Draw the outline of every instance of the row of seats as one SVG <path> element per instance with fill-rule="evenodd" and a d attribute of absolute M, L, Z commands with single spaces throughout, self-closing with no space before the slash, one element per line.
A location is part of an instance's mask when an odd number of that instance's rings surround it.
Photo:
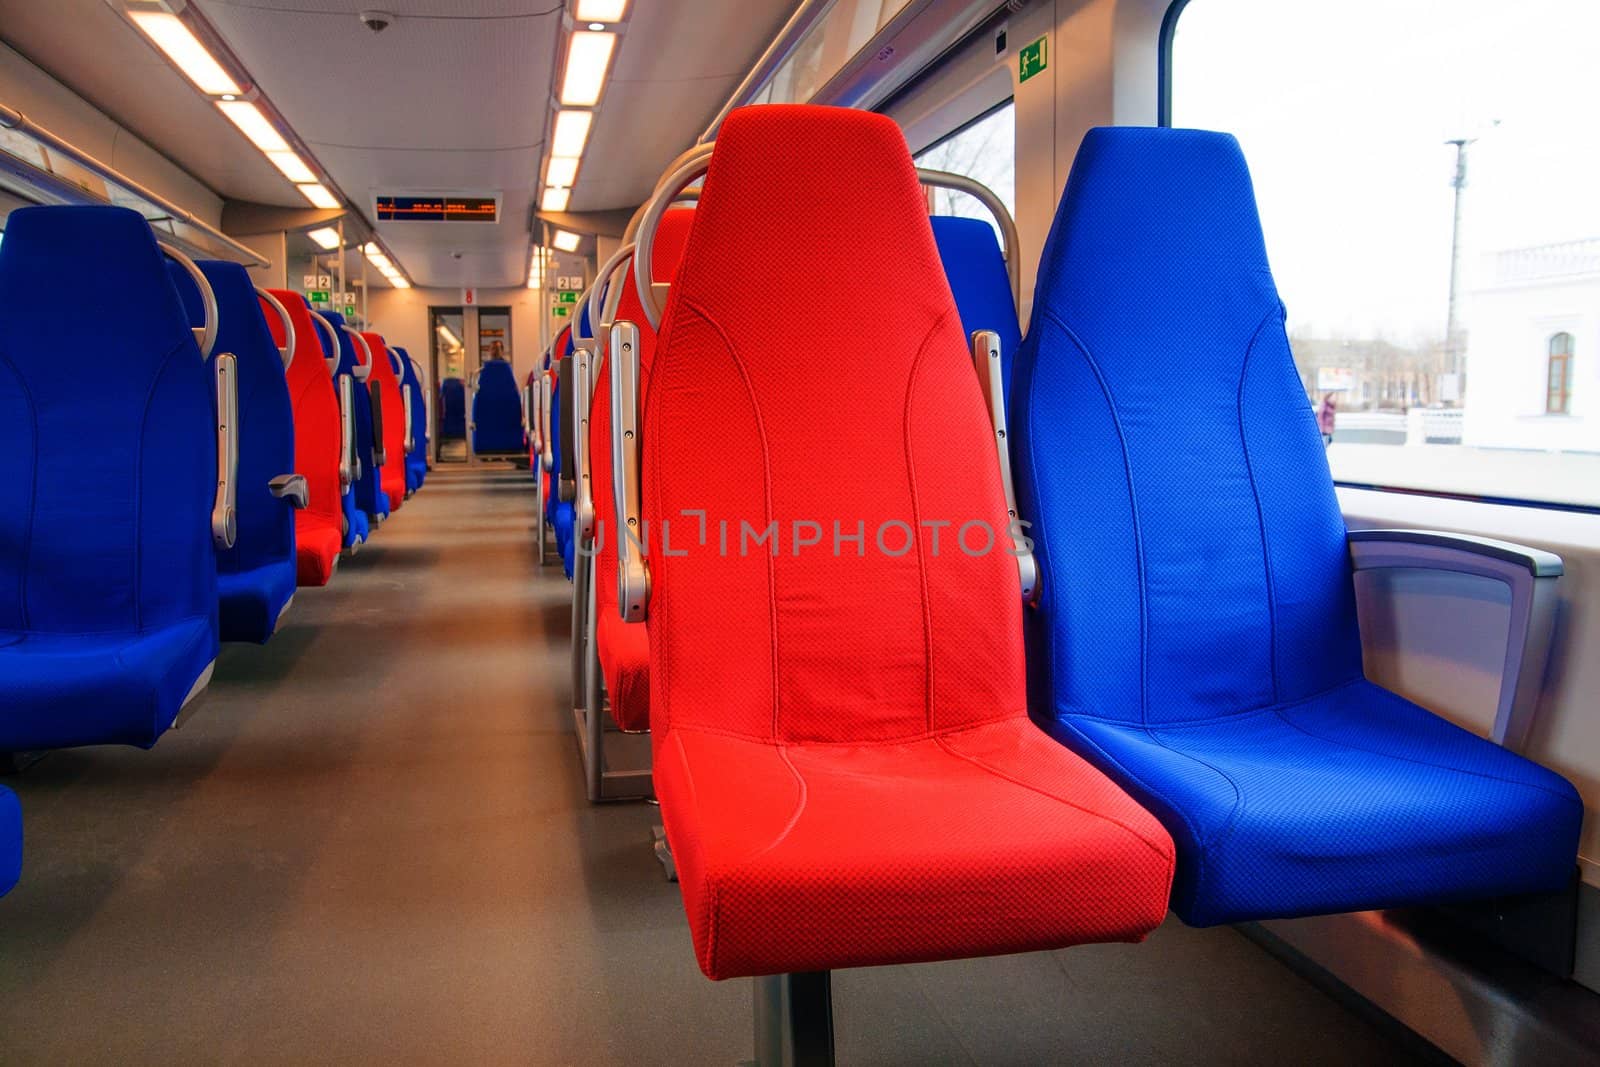
<path fill-rule="evenodd" d="M 481 456 L 520 455 L 526 446 L 524 403 L 510 362 L 502 358 L 488 358 L 473 376 L 471 385 L 456 377 L 445 378 L 440 385 L 441 418 L 440 423 L 441 440 L 469 440 L 472 453 Z"/>
<path fill-rule="evenodd" d="M 735 110 L 714 145 L 662 183 L 625 247 L 613 297 L 581 302 L 601 319 L 559 339 L 538 391 L 548 398 L 532 435 L 543 506 L 574 588 L 574 648 L 593 642 L 599 681 L 574 673 L 575 704 L 652 736 L 651 771 L 701 968 L 712 978 L 793 974 L 1143 938 L 1169 911 L 1196 925 L 1556 891 L 1572 880 L 1583 807 L 1571 783 L 1515 753 L 1537 699 L 1560 559 L 1518 546 L 1418 531 L 1347 531 L 1288 345 L 1245 163 L 1229 135 L 1127 127 L 1094 130 L 1082 144 L 1039 266 L 1028 333 L 1021 339 L 1000 253 L 988 224 L 933 219 L 898 127 L 878 115 L 826 108 L 774 106 Z M 1512 633 L 1494 738 L 1485 740 L 1364 679 L 1354 591 L 1358 569 L 1423 566 L 1496 579 L 1511 588 Z M 1003 548 L 969 551 L 968 526 L 1000 532 Z M 740 524 L 775 537 L 742 551 Z M 703 176 L 694 208 L 672 205 Z"/>
<path fill-rule="evenodd" d="M 210 681 L 221 641 L 266 642 L 274 635 L 299 586 L 327 585 L 343 548 L 351 550 L 426 477 L 425 410 L 416 363 L 375 333 L 355 333 L 333 312 L 314 313 L 298 292 L 258 289 L 238 263 L 191 260 L 159 242 L 142 215 L 120 207 L 39 207 L 12 212 L 0 256 L 0 540 L 10 547 L 0 562 L 0 755 L 95 744 L 153 745 Z M 8 888 L 20 869 L 21 830 L 15 797 L 0 790 L 0 888 Z"/>

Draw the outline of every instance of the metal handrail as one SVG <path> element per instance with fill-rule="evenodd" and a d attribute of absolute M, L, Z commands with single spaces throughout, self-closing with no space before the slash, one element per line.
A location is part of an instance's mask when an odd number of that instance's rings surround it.
<path fill-rule="evenodd" d="M 347 326 L 340 327 L 351 337 L 353 341 L 365 354 L 365 362 L 357 365 L 353 370 L 353 376 L 359 381 L 366 382 L 370 376 L 374 363 L 374 358 L 369 345 L 361 334 Z"/>
<path fill-rule="evenodd" d="M 171 217 L 205 233 L 244 258 L 248 263 L 263 268 L 271 267 L 272 263 L 255 250 L 228 236 L 190 212 L 34 122 L 20 111 L 0 103 L 0 127 L 18 131 L 71 159 L 76 164 L 117 185 L 161 210 Z"/>
<path fill-rule="evenodd" d="M 987 186 L 967 176 L 921 168 L 917 168 L 918 179 L 924 185 L 947 189 L 969 195 L 980 201 L 989 211 L 999 225 L 1004 245 L 1003 252 L 1015 307 L 1021 308 L 1020 241 L 1016 224 L 1004 202 Z"/>
<path fill-rule="evenodd" d="M 285 370 L 291 366 L 294 356 L 296 344 L 296 332 L 292 321 L 287 310 L 281 302 L 266 289 L 256 286 L 256 291 L 260 299 L 270 304 L 278 314 L 282 322 L 285 335 L 285 344 L 279 348 Z"/>
<path fill-rule="evenodd" d="M 730 112 L 744 103 L 758 90 L 795 51 L 813 27 L 833 6 L 834 0 L 805 0 L 797 8 L 715 116 L 696 142 L 702 144 L 711 141 Z"/>
<path fill-rule="evenodd" d="M 340 346 L 332 323 L 314 310 L 310 310 L 309 313 L 313 323 L 325 333 L 333 354 L 324 358 L 331 374 L 336 374 L 340 360 Z"/>
<path fill-rule="evenodd" d="M 179 264 L 195 283 L 201 299 L 204 327 L 193 327 L 192 331 L 203 359 L 209 360 L 216 346 L 219 323 L 219 308 L 215 293 L 208 280 L 193 259 L 166 242 L 158 239 L 157 244 L 161 252 Z"/>
<path fill-rule="evenodd" d="M 657 292 L 652 278 L 653 250 L 657 230 L 662 216 L 685 188 L 708 171 L 715 142 L 702 145 L 681 157 L 679 165 L 660 182 L 641 219 L 637 230 L 633 263 L 634 279 L 647 320 L 653 329 L 659 329 L 665 299 Z"/>
<path fill-rule="evenodd" d="M 620 297 L 620 286 L 607 286 L 612 275 L 633 251 L 633 244 L 624 243 L 597 271 L 595 282 L 590 289 L 585 307 L 595 339 L 602 339 L 602 332 L 611 320 L 602 314 L 607 307 L 614 309 Z"/>

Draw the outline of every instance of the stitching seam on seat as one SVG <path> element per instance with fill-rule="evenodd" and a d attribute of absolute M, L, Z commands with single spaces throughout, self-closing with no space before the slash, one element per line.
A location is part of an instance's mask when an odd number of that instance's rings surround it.
<path fill-rule="evenodd" d="M 769 444 L 760 410 L 748 372 L 730 337 L 699 303 L 690 298 L 681 298 L 685 309 L 705 323 L 721 340 L 745 388 L 761 446 L 765 518 L 769 525 L 775 521 L 772 494 L 773 483 Z M 782 693 L 778 603 L 775 556 L 764 553 L 767 557 L 769 622 L 771 637 L 772 706 L 771 737 L 776 741 L 780 736 Z"/>
<path fill-rule="evenodd" d="M 142 481 L 144 454 L 144 438 L 155 394 L 162 379 L 175 356 L 185 352 L 189 345 L 179 342 L 163 357 L 151 379 L 141 416 L 138 449 L 133 468 L 135 509 L 133 533 L 134 548 L 133 575 L 134 627 L 141 633 L 144 629 L 144 604 L 142 595 L 143 527 L 143 502 Z M 221 472 L 213 469 L 212 491 L 221 478 Z M 202 366 L 214 372 L 213 365 L 209 359 L 202 359 Z M 211 508 L 205 507 L 206 520 L 209 527 Z M 212 422 L 215 433 L 215 415 Z"/>
<path fill-rule="evenodd" d="M 0 353 L 0 357 L 16 379 L 21 394 L 28 407 L 32 433 L 32 447 L 34 458 L 27 512 L 19 561 L 18 592 L 19 628 L 25 632 L 30 626 L 27 598 L 27 591 L 31 560 L 31 546 L 38 490 L 40 438 L 37 407 L 31 391 L 20 370 L 9 356 Z"/>
<path fill-rule="evenodd" d="M 1246 433 L 1244 395 L 1252 360 L 1262 333 L 1271 321 L 1279 308 L 1275 307 L 1257 323 L 1248 343 L 1241 369 L 1236 395 L 1236 412 L 1241 448 L 1256 510 L 1266 585 L 1269 633 L 1268 643 L 1272 699 L 1275 705 L 1279 698 L 1278 659 L 1278 630 L 1276 616 L 1276 598 L 1268 531 Z"/>
<path fill-rule="evenodd" d="M 1164 851 L 1158 844 L 1120 820 L 1104 813 L 1081 805 L 1061 796 L 1024 781 L 976 757 L 952 748 L 947 738 L 942 736 L 935 738 L 936 744 L 949 754 L 995 777 L 1103 821 L 1119 828 L 1142 843 L 1167 863 L 1169 872 L 1177 860 L 1175 847 L 1171 852 Z"/>
<path fill-rule="evenodd" d="M 1140 721 L 1148 726 L 1148 653 L 1149 631 L 1145 562 L 1138 505 L 1127 442 L 1110 388 L 1101 370 L 1083 342 L 1050 308 L 1043 308 L 1040 313 L 1045 320 L 1059 329 L 1078 351 L 1099 385 L 1120 445 L 1130 505 L 1129 511 L 1133 532 L 1132 538 L 1138 575 L 1138 588 L 1140 621 L 1139 673 L 1140 683 Z"/>
<path fill-rule="evenodd" d="M 907 376 L 902 433 L 906 459 L 908 486 L 915 529 L 919 586 L 923 624 L 925 667 L 924 699 L 926 730 L 934 730 L 935 684 L 935 663 L 933 629 L 926 560 L 922 545 L 922 525 L 912 441 L 913 406 L 916 383 L 923 359 L 933 338 L 954 312 L 953 305 L 933 322 L 921 341 Z"/>

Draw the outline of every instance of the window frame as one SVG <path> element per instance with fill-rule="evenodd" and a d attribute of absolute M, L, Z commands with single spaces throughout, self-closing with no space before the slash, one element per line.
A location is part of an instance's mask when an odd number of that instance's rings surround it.
<path fill-rule="evenodd" d="M 1362 483 L 1334 478 L 1335 487 L 1415 496 L 1432 497 L 1488 504 L 1554 511 L 1600 514 L 1600 506 L 1545 501 L 1481 494 L 1471 494 Z M 1164 14 L 1159 31 L 1157 65 L 1157 126 L 1171 129 L 1174 79 L 1173 53 L 1178 22 L 1192 0 L 1171 0 Z M 1547 349 L 1545 368 L 1545 398 L 1546 414 L 1559 416 L 1566 413 L 1548 412 L 1549 392 L 1549 357 Z M 1571 358 L 1569 353 L 1567 365 L 1568 385 L 1567 402 L 1570 406 Z"/>
<path fill-rule="evenodd" d="M 1575 338 L 1570 331 L 1560 330 L 1548 337 L 1546 347 L 1545 400 L 1545 415 L 1569 416 L 1572 393 L 1572 367 L 1574 354 Z M 1558 360 L 1561 365 L 1559 408 L 1551 403 L 1556 396 L 1553 386 L 1553 376 Z M 1556 351 L 1558 344 L 1562 344 L 1563 351 Z"/>

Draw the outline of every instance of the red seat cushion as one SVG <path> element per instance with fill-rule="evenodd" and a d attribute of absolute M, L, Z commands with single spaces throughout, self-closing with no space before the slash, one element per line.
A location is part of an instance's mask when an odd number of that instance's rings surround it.
<path fill-rule="evenodd" d="M 699 963 L 714 978 L 961 958 L 1085 942 L 1138 941 L 1164 918 L 1174 849 L 1160 823 L 1088 765 L 1022 718 L 1013 718 L 896 744 L 780 746 L 691 729 L 676 729 L 656 753 L 655 783 L 670 811 L 669 831 Z"/>
<path fill-rule="evenodd" d="M 590 451 L 591 483 L 597 529 L 603 533 L 594 556 L 597 624 L 596 643 L 614 721 L 625 731 L 649 729 L 648 643 L 642 627 L 621 624 L 617 604 L 617 547 L 611 448 L 610 367 L 602 365 L 595 376 L 590 413 Z M 655 280 L 671 280 L 678 266 L 693 219 L 693 208 L 674 208 L 665 213 L 658 229 L 653 254 Z M 647 386 L 657 336 L 645 316 L 629 262 L 622 279 L 623 288 L 617 308 L 617 321 L 632 321 L 639 329 L 641 391 Z"/>
<path fill-rule="evenodd" d="M 735 110 L 723 124 L 659 335 L 644 411 L 642 488 L 653 588 L 648 624 L 654 777 L 701 966 L 713 978 L 1003 953 L 1144 936 L 1166 913 L 1175 850 L 1164 829 L 1098 770 L 1047 738 L 1027 719 L 1021 594 L 991 426 L 928 220 L 923 194 L 899 127 L 883 116 L 835 108 L 768 106 Z M 741 529 L 770 530 L 775 523 L 780 545 L 742 549 Z M 960 529 L 984 523 L 997 542 L 958 541 Z M 839 314 L 840 307 L 871 307 L 872 315 Z M 709 536 L 701 543 L 696 512 L 704 512 Z"/>
<path fill-rule="evenodd" d="M 301 586 L 326 586 L 332 577 L 342 545 L 341 527 L 337 521 L 331 521 L 323 515 L 301 510 L 296 516 L 297 584 Z"/>

